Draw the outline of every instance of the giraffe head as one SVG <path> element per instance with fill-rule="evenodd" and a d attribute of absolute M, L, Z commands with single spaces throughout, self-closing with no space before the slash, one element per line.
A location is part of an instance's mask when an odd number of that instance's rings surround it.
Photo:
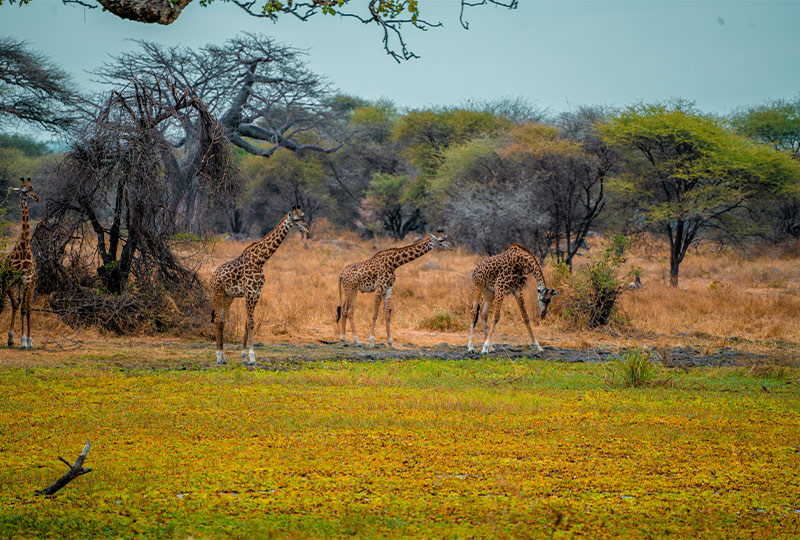
<path fill-rule="evenodd" d="M 557 291 L 553 288 L 549 288 L 540 285 L 538 288 L 538 299 L 540 310 L 540 315 L 541 319 L 545 318 L 548 307 L 551 301 L 552 297 L 557 295 Z"/>
<path fill-rule="evenodd" d="M 453 245 L 449 242 L 447 234 L 440 228 L 437 232 L 438 236 L 431 233 L 430 237 L 432 244 L 433 250 L 439 249 L 452 250 L 454 249 Z"/>
<path fill-rule="evenodd" d="M 40 198 L 32 188 L 31 178 L 21 178 L 22 187 L 18 188 L 11 188 L 11 190 L 20 193 L 21 200 L 26 202 L 28 200 L 35 200 L 36 202 L 40 202 Z"/>
<path fill-rule="evenodd" d="M 304 213 L 297 204 L 291 208 L 293 209 L 287 214 L 287 224 L 290 231 L 292 227 L 297 227 L 300 231 L 310 235 L 310 228 L 304 220 Z"/>

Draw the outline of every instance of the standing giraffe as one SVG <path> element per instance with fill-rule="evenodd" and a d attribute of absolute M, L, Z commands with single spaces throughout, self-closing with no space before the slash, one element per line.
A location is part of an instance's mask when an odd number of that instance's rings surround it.
<path fill-rule="evenodd" d="M 475 314 L 471 324 L 468 351 L 473 353 L 473 331 L 479 316 L 482 316 L 485 334 L 485 341 L 481 353 L 486 355 L 492 348 L 491 339 L 500 316 L 505 294 L 513 294 L 517 301 L 523 321 L 529 333 L 533 345 L 539 353 L 543 350 L 534 336 L 525 306 L 522 290 L 526 283 L 528 274 L 533 274 L 538 284 L 538 298 L 540 310 L 540 317 L 544 320 L 550 300 L 557 294 L 556 290 L 547 287 L 541 267 L 533 255 L 525 248 L 517 243 L 504 252 L 480 261 L 472 273 L 472 309 Z M 488 322 L 488 310 L 494 302 L 494 318 L 490 328 Z M 484 301 L 481 308 L 480 301 L 482 296 Z"/>
<path fill-rule="evenodd" d="M 369 347 L 374 347 L 375 327 L 381 302 L 383 301 L 388 347 L 393 347 L 390 328 L 391 312 L 390 300 L 395 280 L 395 269 L 435 249 L 453 249 L 445 234 L 440 237 L 431 234 L 427 238 L 407 246 L 392 248 L 378 252 L 368 260 L 346 266 L 339 275 L 339 294 L 340 304 L 337 308 L 337 323 L 341 320 L 340 340 L 345 343 L 346 323 L 349 318 L 355 344 L 360 346 L 354 323 L 354 302 L 359 291 L 364 293 L 375 292 L 375 296 Z M 344 291 L 344 302 L 342 302 Z"/>
<path fill-rule="evenodd" d="M 27 350 L 33 349 L 30 320 L 31 301 L 33 296 L 36 280 L 36 266 L 30 243 L 30 227 L 27 203 L 29 199 L 39 202 L 40 198 L 33 189 L 31 183 L 31 178 L 21 178 L 22 188 L 11 188 L 20 194 L 22 226 L 18 241 L 0 268 L 0 311 L 2 311 L 5 294 L 9 296 L 12 306 L 12 311 L 10 327 L 8 334 L 8 347 L 14 347 L 14 326 L 18 308 L 20 308 L 21 330 L 21 348 Z"/>
<path fill-rule="evenodd" d="M 212 320 L 215 324 L 217 350 L 216 351 L 217 364 L 225 364 L 226 360 L 223 348 L 223 339 L 224 323 L 228 309 L 234 298 L 244 297 L 246 301 L 247 318 L 241 354 L 243 363 L 248 357 L 250 365 L 256 363 L 253 345 L 254 313 L 265 280 L 262 270 L 265 263 L 276 251 L 293 227 L 307 234 L 310 230 L 304 219 L 304 214 L 300 208 L 295 206 L 272 231 L 259 241 L 252 243 L 235 259 L 221 265 L 213 272 L 210 282 L 213 303 Z"/>

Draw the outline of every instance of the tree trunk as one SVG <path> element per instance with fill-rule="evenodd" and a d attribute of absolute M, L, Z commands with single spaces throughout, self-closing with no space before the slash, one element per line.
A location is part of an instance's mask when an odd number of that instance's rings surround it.
<path fill-rule="evenodd" d="M 670 285 L 673 287 L 677 287 L 678 283 L 679 273 L 679 269 L 680 261 L 677 260 L 671 257 L 670 266 Z"/>

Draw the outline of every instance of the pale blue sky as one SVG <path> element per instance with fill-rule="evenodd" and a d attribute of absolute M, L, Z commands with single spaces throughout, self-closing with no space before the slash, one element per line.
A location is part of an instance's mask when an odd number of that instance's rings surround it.
<path fill-rule="evenodd" d="M 680 97 L 694 100 L 701 110 L 723 114 L 770 99 L 800 96 L 800 1 L 769 2 L 721 1 L 522 1 L 515 12 L 488 6 L 468 11 L 469 31 L 458 24 L 459 0 L 420 0 L 424 17 L 442 21 L 446 27 L 423 32 L 408 28 L 406 39 L 420 59 L 398 64 L 382 51 L 380 30 L 350 20 L 319 16 L 307 23 L 286 17 L 276 24 L 247 16 L 234 6 L 218 1 L 209 8 L 191 4 L 177 22 L 169 26 L 149 25 L 122 20 L 108 13 L 63 5 L 59 0 L 33 0 L 29 6 L 0 6 L 0 34 L 22 38 L 66 68 L 82 84 L 89 85 L 85 71 L 99 66 L 108 56 L 132 48 L 127 39 L 136 38 L 189 46 L 221 42 L 241 31 L 261 32 L 287 44 L 308 50 L 308 64 L 344 92 L 370 99 L 388 97 L 404 108 L 431 105 L 457 105 L 469 99 L 483 99 L 501 96 L 523 96 L 537 106 L 557 113 L 584 104 L 624 105 Z"/>

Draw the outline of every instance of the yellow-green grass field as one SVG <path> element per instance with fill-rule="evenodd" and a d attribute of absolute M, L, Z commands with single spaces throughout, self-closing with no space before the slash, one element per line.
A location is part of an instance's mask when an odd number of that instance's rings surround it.
<path fill-rule="evenodd" d="M 151 349 L 149 357 L 132 363 L 118 355 L 67 356 L 27 366 L 0 364 L 0 538 L 58 537 L 279 538 L 515 538 L 610 537 L 797 538 L 800 534 L 800 372 L 795 368 L 754 369 L 714 367 L 661 371 L 654 385 L 627 389 L 613 379 L 610 365 L 480 359 L 459 361 L 295 362 L 285 372 L 234 366 L 194 369 L 209 351 L 185 350 L 168 362 L 190 367 L 182 370 L 141 368 L 165 352 Z M 85 465 L 94 469 L 51 498 L 34 494 L 67 470 L 57 455 L 73 463 L 87 438 L 93 444 Z"/>

